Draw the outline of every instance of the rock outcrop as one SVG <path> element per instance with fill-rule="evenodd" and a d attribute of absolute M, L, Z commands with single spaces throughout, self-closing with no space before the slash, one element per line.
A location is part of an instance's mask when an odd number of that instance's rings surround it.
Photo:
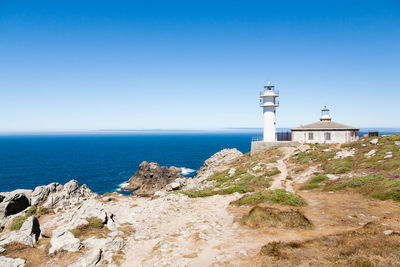
<path fill-rule="evenodd" d="M 51 254 L 57 251 L 64 250 L 71 252 L 76 252 L 80 250 L 83 246 L 79 239 L 75 238 L 73 234 L 69 231 L 63 227 L 59 227 L 61 228 L 58 228 L 52 232 L 52 237 L 50 242 L 51 246 L 49 250 L 49 254 Z"/>
<path fill-rule="evenodd" d="M 192 179 L 188 179 L 187 183 L 183 189 L 190 190 L 196 190 L 204 188 L 209 186 L 207 179 L 212 176 L 216 172 L 222 171 L 228 169 L 230 164 L 235 161 L 244 155 L 241 152 L 234 148 L 235 149 L 224 149 L 218 152 L 205 161 L 203 166 L 201 167 L 196 176 Z"/>
<path fill-rule="evenodd" d="M 0 200 L 0 227 L 4 227 L 6 220 L 5 220 L 8 216 L 16 214 L 24 210 L 28 207 L 30 206 L 30 201 L 32 190 L 15 190 L 11 192 L 6 192 L 0 193 L 1 197 Z"/>
<path fill-rule="evenodd" d="M 124 190 L 134 190 L 133 194 L 140 196 L 151 196 L 157 191 L 163 188 L 167 185 L 174 181 L 178 178 L 185 178 L 180 174 L 182 169 L 175 167 L 162 167 L 157 163 L 149 163 L 145 161 L 140 164 L 139 169 L 134 176 L 129 179 L 128 183 L 129 185 Z"/>
<path fill-rule="evenodd" d="M 13 242 L 18 242 L 26 245 L 32 247 L 34 247 L 36 243 L 40 236 L 40 232 L 41 232 L 38 219 L 34 216 L 30 216 L 23 224 L 20 229 L 19 231 L 13 231 L 7 234 L 3 235 L 0 239 L 0 246 L 3 246 Z"/>

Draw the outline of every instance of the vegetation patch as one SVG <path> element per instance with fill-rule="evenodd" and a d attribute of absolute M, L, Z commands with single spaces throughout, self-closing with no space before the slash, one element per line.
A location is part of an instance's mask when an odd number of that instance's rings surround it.
<path fill-rule="evenodd" d="M 251 260 L 251 266 L 314 266 L 353 266 L 358 267 L 381 266 L 400 266 L 400 258 L 398 252 L 398 246 L 400 239 L 400 235 L 386 235 L 383 233 L 386 228 L 383 226 L 370 223 L 359 229 L 346 232 L 319 237 L 305 241 L 275 242 L 271 242 L 263 246 L 260 250 L 260 254 Z"/>
<path fill-rule="evenodd" d="M 305 201 L 301 197 L 294 194 L 283 189 L 278 189 L 276 190 L 270 190 L 262 191 L 245 196 L 231 203 L 235 205 L 256 205 L 262 203 L 272 203 L 284 205 L 297 206 L 301 206 L 305 205 Z"/>
<path fill-rule="evenodd" d="M 76 238 L 80 238 L 107 233 L 108 229 L 103 225 L 103 221 L 100 218 L 96 217 L 91 217 L 86 219 L 88 222 L 88 224 L 80 225 L 74 229 L 71 230 L 71 232 Z"/>
<path fill-rule="evenodd" d="M 266 171 L 264 175 L 270 177 L 274 176 L 282 172 L 276 167 L 275 167 L 271 169 Z"/>
<path fill-rule="evenodd" d="M 253 228 L 257 228 L 266 226 L 273 227 L 298 228 L 310 228 L 311 224 L 309 220 L 300 212 L 296 210 L 282 211 L 272 208 L 268 207 L 264 208 L 256 206 L 250 210 L 249 214 L 245 215 L 242 219 L 242 223 Z"/>
<path fill-rule="evenodd" d="M 300 186 L 300 190 L 310 190 L 321 187 L 320 186 L 320 183 L 329 179 L 326 175 L 320 174 L 318 174 L 310 179 L 307 184 L 306 184 L 301 187 Z"/>
<path fill-rule="evenodd" d="M 346 189 L 351 189 L 361 193 L 378 199 L 383 200 L 391 199 L 395 201 L 400 201 L 400 178 L 389 178 L 392 176 L 376 175 L 371 175 L 371 176 L 344 178 L 327 183 L 324 189 L 330 191 L 336 191 Z"/>
<path fill-rule="evenodd" d="M 186 195 L 192 198 L 203 197 L 211 196 L 216 195 L 224 195 L 231 194 L 236 192 L 241 193 L 253 192 L 254 188 L 242 185 L 235 185 L 230 187 L 221 189 L 212 188 L 208 188 L 203 190 L 187 191 L 180 191 L 178 192 Z"/>
<path fill-rule="evenodd" d="M 38 208 L 34 205 L 31 205 L 27 211 L 26 210 L 25 216 L 20 216 L 15 218 L 11 226 L 11 230 L 19 230 L 23 224 L 26 220 L 28 218 L 31 216 L 35 216 L 40 217 L 40 215 L 48 214 L 49 212 L 46 208 L 42 207 Z"/>

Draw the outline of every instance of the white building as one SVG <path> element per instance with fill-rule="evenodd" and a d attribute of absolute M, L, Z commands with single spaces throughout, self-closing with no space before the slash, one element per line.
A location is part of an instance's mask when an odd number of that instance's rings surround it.
<path fill-rule="evenodd" d="M 276 99 L 280 95 L 275 90 L 275 86 L 268 82 L 264 87 L 264 91 L 260 93 L 260 106 L 263 110 L 263 119 L 264 123 L 263 132 L 263 142 L 276 142 L 276 107 L 280 106 Z"/>
<path fill-rule="evenodd" d="M 296 141 L 302 143 L 347 143 L 359 140 L 359 129 L 357 128 L 333 122 L 329 113 L 329 109 L 325 107 L 322 110 L 320 121 L 310 124 L 291 129 L 292 137 L 292 141 Z"/>

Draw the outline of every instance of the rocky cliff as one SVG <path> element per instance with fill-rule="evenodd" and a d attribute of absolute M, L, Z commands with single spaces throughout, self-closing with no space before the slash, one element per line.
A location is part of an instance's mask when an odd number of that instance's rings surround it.
<path fill-rule="evenodd" d="M 157 163 L 144 161 L 140 165 L 138 171 L 128 180 L 128 186 L 124 189 L 129 190 L 134 190 L 133 195 L 144 196 L 151 196 L 157 191 L 164 188 L 169 184 L 173 182 L 177 179 L 186 179 L 180 174 L 182 169 L 175 167 L 162 167 Z"/>

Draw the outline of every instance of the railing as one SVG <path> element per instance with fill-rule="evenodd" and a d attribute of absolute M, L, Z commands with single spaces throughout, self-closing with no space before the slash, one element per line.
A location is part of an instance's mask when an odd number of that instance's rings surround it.
<path fill-rule="evenodd" d="M 370 137 L 379 136 L 379 132 L 377 131 L 371 131 L 369 132 L 368 133 L 368 137 Z"/>
<path fill-rule="evenodd" d="M 252 142 L 263 141 L 263 137 L 261 136 L 255 136 L 257 137 L 252 137 Z"/>
<path fill-rule="evenodd" d="M 273 90 L 275 94 L 277 94 L 279 97 L 279 90 Z M 264 95 L 264 91 L 260 91 L 260 96 L 263 96 Z"/>
<path fill-rule="evenodd" d="M 277 137 L 277 141 L 291 141 L 292 139 L 292 137 L 291 132 L 287 131 L 285 132 L 278 132 L 276 133 Z"/>

